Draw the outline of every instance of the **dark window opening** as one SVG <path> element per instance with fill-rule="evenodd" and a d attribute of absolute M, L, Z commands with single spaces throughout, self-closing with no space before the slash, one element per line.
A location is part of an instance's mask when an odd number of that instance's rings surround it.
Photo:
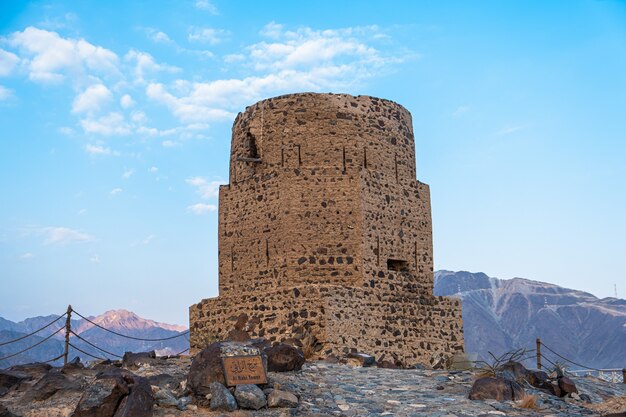
<path fill-rule="evenodd" d="M 408 269 L 408 262 L 403 260 L 392 259 L 388 259 L 387 262 L 387 269 L 391 271 L 407 271 Z"/>
<path fill-rule="evenodd" d="M 244 142 L 244 146 L 247 152 L 247 153 L 246 157 L 255 159 L 260 158 L 258 151 L 258 150 L 255 137 L 252 133 L 248 131 Z"/>

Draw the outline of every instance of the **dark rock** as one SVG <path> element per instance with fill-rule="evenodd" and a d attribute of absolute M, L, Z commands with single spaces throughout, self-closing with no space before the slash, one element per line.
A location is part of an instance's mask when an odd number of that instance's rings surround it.
<path fill-rule="evenodd" d="M 24 381 L 32 380 L 32 376 L 26 373 L 17 371 L 5 370 L 0 370 L 0 389 L 4 388 L 8 391 L 10 389 Z"/>
<path fill-rule="evenodd" d="M 402 368 L 401 364 L 397 363 L 388 360 L 385 360 L 378 362 L 377 366 L 378 368 L 395 369 L 400 369 Z"/>
<path fill-rule="evenodd" d="M 548 382 L 548 384 L 545 388 L 549 393 L 555 396 L 559 397 L 563 396 L 561 394 L 561 390 L 557 382 Z"/>
<path fill-rule="evenodd" d="M 535 387 L 544 389 L 548 388 L 549 382 L 548 374 L 543 371 L 530 371 L 527 375 L 526 380 L 529 384 Z"/>
<path fill-rule="evenodd" d="M 268 371 L 273 372 L 285 372 L 301 370 L 302 366 L 306 360 L 302 351 L 296 347 L 281 343 L 280 343 L 264 351 L 267 357 L 268 366 L 267 367 Z"/>
<path fill-rule="evenodd" d="M 209 345 L 194 357 L 188 375 L 188 386 L 196 399 L 200 403 L 206 402 L 205 396 L 211 392 L 209 387 L 212 382 L 218 382 L 223 385 L 226 385 L 223 369 L 222 360 L 222 356 L 230 356 L 261 355 L 266 370 L 267 368 L 267 360 L 261 350 L 249 343 L 231 342 L 216 342 Z"/>
<path fill-rule="evenodd" d="M 561 391 L 561 395 L 560 396 L 562 397 L 568 394 L 574 393 L 578 393 L 577 387 L 576 386 L 574 382 L 569 378 L 565 376 L 564 376 L 558 379 L 558 385 Z"/>
<path fill-rule="evenodd" d="M 70 361 L 61 368 L 61 372 L 64 374 L 75 374 L 84 370 L 85 370 L 85 366 L 81 363 L 81 361 L 80 357 L 76 356 L 72 361 Z"/>
<path fill-rule="evenodd" d="M 4 405 L 0 404 L 0 417 L 16 417 L 15 414 L 11 413 Z"/>
<path fill-rule="evenodd" d="M 9 370 L 14 371 L 25 373 L 29 375 L 35 379 L 39 378 L 45 375 L 49 371 L 53 368 L 51 365 L 44 363 L 32 363 L 26 364 L 12 366 Z"/>
<path fill-rule="evenodd" d="M 109 417 L 113 416 L 123 397 L 129 393 L 129 388 L 123 378 L 119 377 L 111 377 L 96 380 L 86 388 L 78 403 L 74 412 L 73 417 Z"/>
<path fill-rule="evenodd" d="M 293 394 L 289 392 L 278 390 L 274 390 L 268 395 L 267 399 L 268 407 L 272 408 L 281 407 L 294 408 L 298 406 L 298 398 Z"/>
<path fill-rule="evenodd" d="M 494 399 L 499 401 L 520 400 L 524 395 L 524 389 L 519 384 L 514 381 L 510 381 L 500 377 L 484 377 L 476 380 L 471 389 L 469 395 L 469 399 L 474 400 Z"/>
<path fill-rule="evenodd" d="M 592 403 L 592 399 L 589 395 L 585 393 L 582 393 L 579 395 L 581 400 L 586 402 L 588 403 Z"/>
<path fill-rule="evenodd" d="M 250 335 L 245 331 L 237 329 L 232 329 L 228 334 L 226 338 L 226 340 L 230 341 L 241 342 L 245 342 L 249 340 L 250 340 Z"/>
<path fill-rule="evenodd" d="M 264 393 L 257 385 L 249 384 L 244 385 L 238 385 L 235 390 L 234 395 L 240 408 L 258 410 L 266 406 L 267 404 L 266 398 Z"/>
<path fill-rule="evenodd" d="M 153 363 L 156 358 L 156 354 L 154 350 L 147 352 L 136 352 L 138 353 L 130 352 L 126 352 L 123 357 L 122 362 L 123 366 L 129 368 L 136 368 Z"/>
<path fill-rule="evenodd" d="M 177 390 L 180 386 L 181 381 L 180 379 L 168 374 L 159 374 L 157 375 L 153 375 L 148 377 L 149 383 L 153 386 L 157 386 L 160 388 L 171 390 Z"/>
<path fill-rule="evenodd" d="M 336 355 L 332 354 L 329 355 L 323 360 L 328 363 L 335 364 L 340 362 L 340 360 Z"/>
<path fill-rule="evenodd" d="M 358 360 L 359 365 L 363 367 L 369 367 L 375 365 L 376 361 L 375 362 L 375 357 L 362 353 L 355 352 L 351 352 L 346 355 L 346 357 L 352 359 L 356 359 L 357 362 Z"/>
<path fill-rule="evenodd" d="M 127 396 L 123 398 L 116 411 L 113 417 L 145 417 L 152 416 L 152 411 L 155 401 L 149 382 L 146 378 L 134 376 L 136 377 L 126 379 L 126 381 L 129 385 L 130 392 Z"/>
<path fill-rule="evenodd" d="M 211 382 L 209 386 L 211 396 L 210 405 L 210 409 L 214 410 L 225 411 L 233 411 L 237 409 L 237 403 L 235 399 L 229 390 L 222 384 L 218 382 Z"/>
<path fill-rule="evenodd" d="M 28 402 L 46 400 L 58 392 L 69 391 L 75 391 L 80 389 L 80 384 L 64 375 L 57 370 L 52 370 L 46 374 L 30 388 L 28 390 L 23 397 L 23 401 Z"/>
<path fill-rule="evenodd" d="M 159 406 L 164 407 L 178 407 L 178 401 L 171 391 L 167 389 L 161 388 L 154 393 L 154 397 Z"/>
<path fill-rule="evenodd" d="M 502 372 L 506 373 L 512 377 L 506 378 L 507 379 L 511 379 L 519 383 L 527 380 L 530 372 L 524 367 L 521 363 L 513 361 L 509 361 L 501 366 L 499 370 Z"/>

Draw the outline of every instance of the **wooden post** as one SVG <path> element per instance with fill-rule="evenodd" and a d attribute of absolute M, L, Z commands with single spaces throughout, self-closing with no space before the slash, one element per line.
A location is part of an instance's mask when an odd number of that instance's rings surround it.
<path fill-rule="evenodd" d="M 66 333 L 65 336 L 65 340 L 64 361 L 64 365 L 67 365 L 68 360 L 69 346 L 69 342 L 71 327 L 71 315 L 72 309 L 71 305 L 68 305 L 66 320 L 65 329 Z"/>
<path fill-rule="evenodd" d="M 537 337 L 536 342 L 536 348 L 537 366 L 538 370 L 541 370 L 541 342 L 539 337 Z"/>
<path fill-rule="evenodd" d="M 622 369 L 623 379 L 623 383 L 626 384 L 626 368 L 624 368 Z"/>

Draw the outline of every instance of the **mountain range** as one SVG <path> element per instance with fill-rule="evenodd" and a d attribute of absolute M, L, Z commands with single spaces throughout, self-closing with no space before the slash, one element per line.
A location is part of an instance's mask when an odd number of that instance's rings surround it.
<path fill-rule="evenodd" d="M 111 310 L 97 316 L 87 318 L 94 323 L 123 335 L 144 339 L 159 339 L 179 335 L 180 337 L 158 342 L 144 341 L 121 337 L 104 330 L 83 319 L 71 319 L 71 328 L 79 337 L 71 334 L 70 343 L 87 354 L 70 347 L 70 360 L 77 356 L 83 361 L 95 359 L 90 354 L 96 357 L 113 359 L 116 357 L 97 349 L 80 339 L 80 337 L 108 352 L 122 357 L 125 351 L 145 351 L 154 350 L 160 355 L 175 354 L 183 351 L 189 347 L 188 337 L 181 334 L 186 331 L 185 327 L 156 322 L 142 318 L 132 312 L 125 310 Z M 14 364 L 49 360 L 62 354 L 64 350 L 65 318 L 61 318 L 52 325 L 37 334 L 11 344 L 0 346 L 0 359 L 40 342 L 48 336 L 62 329 L 47 341 L 28 351 L 8 359 L 0 360 L 0 369 Z M 18 338 L 37 330 L 59 317 L 57 315 L 32 317 L 16 323 L 0 317 L 0 344 Z"/>
<path fill-rule="evenodd" d="M 489 352 L 497 356 L 522 348 L 534 349 L 537 336 L 547 346 L 562 356 L 583 365 L 596 368 L 623 368 L 626 364 L 626 300 L 614 298 L 599 299 L 591 294 L 546 283 L 521 278 L 505 279 L 492 278 L 483 273 L 442 271 L 435 271 L 435 294 L 462 298 L 463 302 L 464 335 L 466 352 L 477 354 L 479 359 L 489 360 Z M 159 355 L 176 354 L 190 347 L 187 335 L 160 342 L 141 341 L 120 337 L 105 331 L 82 319 L 71 320 L 71 329 L 86 340 L 107 351 L 121 356 L 127 351 L 142 351 L 155 350 Z M 185 327 L 166 324 L 144 319 L 127 310 L 113 310 L 88 319 L 103 327 L 131 337 L 154 339 L 176 336 L 186 331 Z M 22 363 L 48 360 L 63 353 L 65 331 L 61 330 L 55 336 L 35 348 L 15 357 L 0 361 L 0 368 Z M 0 343 L 18 338 L 38 329 L 54 320 L 57 316 L 52 315 L 29 318 L 17 323 L 0 317 Z M 61 319 L 43 331 L 13 344 L 0 346 L 0 358 L 34 345 L 65 325 L 65 319 Z M 96 349 L 72 335 L 71 343 L 81 350 L 98 357 L 114 357 Z M 543 348 L 544 365 L 565 361 Z M 94 358 L 71 348 L 70 359 L 78 356 L 84 361 Z M 534 367 L 535 359 L 529 358 L 525 364 Z M 570 369 L 579 369 L 578 365 L 570 365 Z"/>
<path fill-rule="evenodd" d="M 435 294 L 462 298 L 465 345 L 467 353 L 476 353 L 480 359 L 487 360 L 490 352 L 497 356 L 522 348 L 535 349 L 537 337 L 548 347 L 563 357 L 582 365 L 600 369 L 612 368 L 621 369 L 626 366 L 626 300 L 611 297 L 600 299 L 589 293 L 565 288 L 552 284 L 520 278 L 506 279 L 492 278 L 483 273 L 456 272 L 442 270 L 435 272 Z M 548 361 L 566 363 L 563 359 L 543 348 L 544 364 L 550 366 Z M 582 369 L 579 365 L 569 364 L 569 369 Z M 526 363 L 530 365 L 536 363 L 536 359 L 529 359 Z"/>

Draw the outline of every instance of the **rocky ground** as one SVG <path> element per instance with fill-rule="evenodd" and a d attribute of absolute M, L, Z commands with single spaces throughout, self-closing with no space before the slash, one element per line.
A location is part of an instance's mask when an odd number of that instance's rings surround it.
<path fill-rule="evenodd" d="M 47 417 L 79 415 L 100 416 L 99 411 L 88 411 L 86 401 L 82 400 L 82 412 L 76 412 L 78 404 L 86 391 L 95 392 L 103 402 L 115 389 L 102 385 L 102 375 L 124 375 L 131 393 L 141 392 L 141 387 L 149 387 L 156 402 L 152 408 L 153 415 L 166 417 L 191 416 L 272 417 L 303 416 L 313 417 L 420 416 L 442 417 L 485 416 L 597 416 L 626 411 L 626 384 L 604 382 L 594 378 L 572 378 L 578 388 L 579 396 L 560 398 L 529 386 L 525 387 L 526 395 L 536 396 L 536 409 L 521 408 L 521 401 L 471 400 L 467 396 L 476 377 L 471 371 L 441 371 L 410 369 L 391 369 L 353 366 L 348 364 L 321 362 L 306 362 L 300 371 L 268 373 L 269 383 L 264 387 L 267 394 L 274 388 L 295 394 L 299 399 L 296 408 L 264 408 L 257 411 L 239 410 L 234 412 L 212 411 L 206 406 L 199 406 L 187 386 L 187 377 L 191 364 L 189 357 L 163 359 L 157 358 L 145 361 L 129 361 L 84 368 L 78 365 L 70 366 L 62 370 L 38 366 L 15 368 L 9 374 L 22 379 L 10 388 L 0 388 L 0 416 Z M 132 408 L 127 405 L 125 414 L 119 406 L 115 416 L 146 415 L 127 412 Z M 5 372 L 0 375 L 2 386 L 10 385 Z"/>

